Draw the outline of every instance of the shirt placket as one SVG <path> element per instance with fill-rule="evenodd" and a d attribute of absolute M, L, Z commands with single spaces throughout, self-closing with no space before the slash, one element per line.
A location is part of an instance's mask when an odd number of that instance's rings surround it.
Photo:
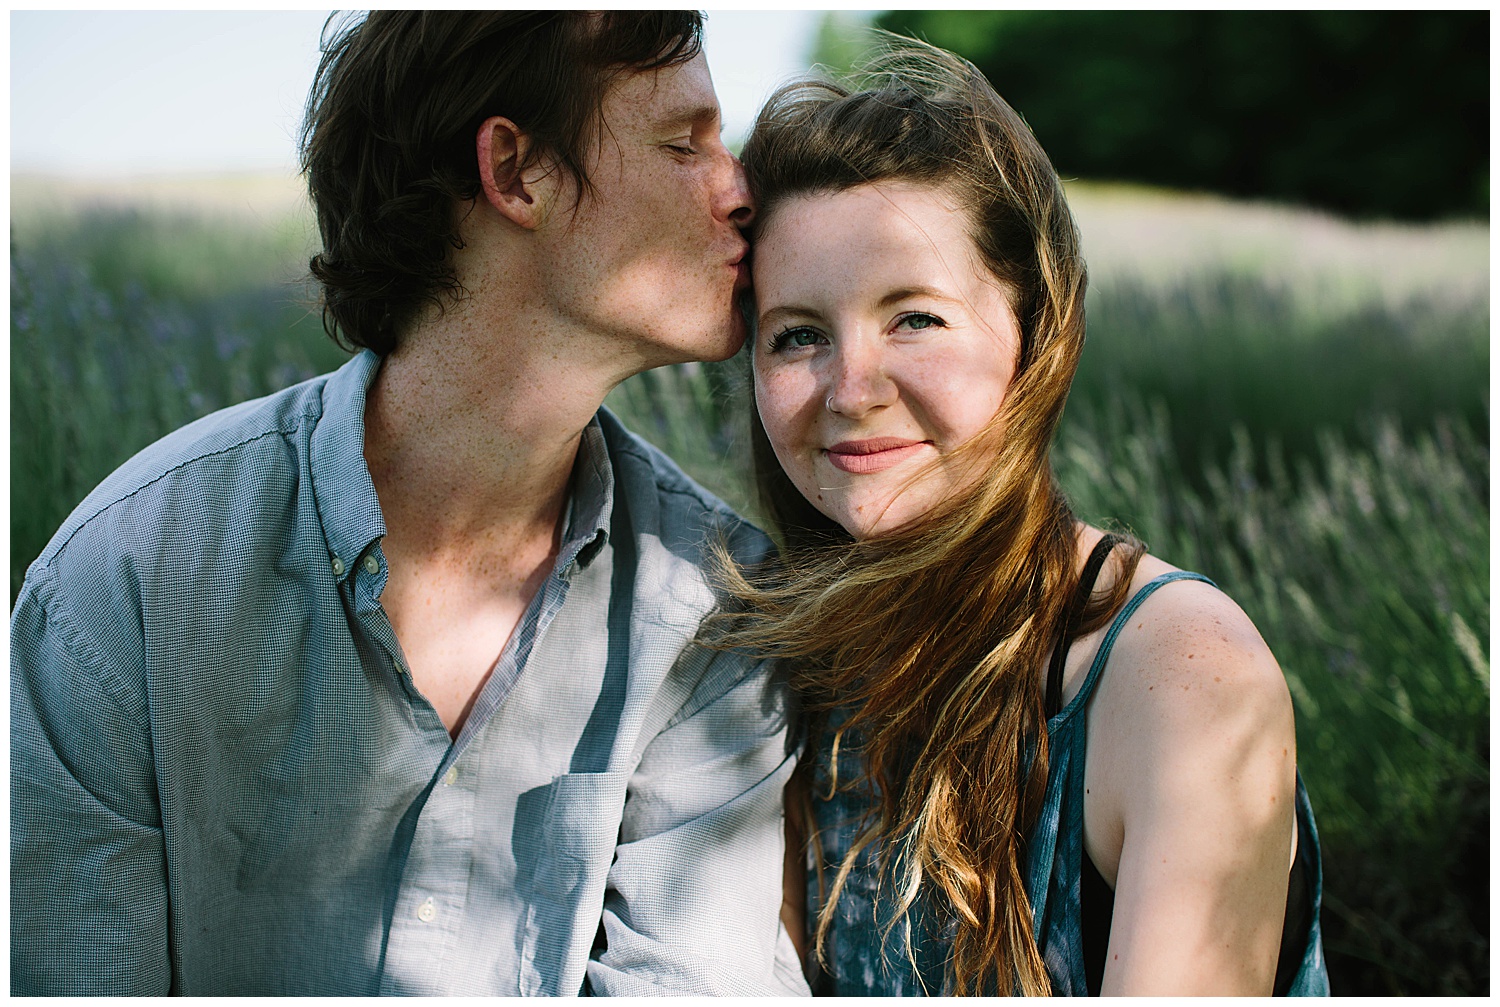
<path fill-rule="evenodd" d="M 420 807 L 390 925 L 381 990 L 386 995 L 418 992 L 452 994 L 451 983 L 464 963 L 454 960 L 456 949 L 462 946 L 466 922 L 468 887 L 473 858 L 475 794 L 457 763 L 442 772 Z"/>
<path fill-rule="evenodd" d="M 427 790 L 416 803 L 411 837 L 387 937 L 381 992 L 385 995 L 409 994 L 408 980 L 419 976 L 424 991 L 444 991 L 464 963 L 451 960 L 454 948 L 461 946 L 466 923 L 468 884 L 473 868 L 476 794 L 470 785 L 479 776 L 465 757 L 524 672 L 528 658 L 565 602 L 581 542 L 569 549 L 522 616 L 457 738 L 447 749 Z M 412 702 L 418 723 L 429 729 L 433 719 L 446 740 L 446 728 L 415 687 L 390 623 L 378 601 L 387 573 L 377 544 L 366 555 L 375 561 L 356 589 L 361 619 L 387 652 Z"/>

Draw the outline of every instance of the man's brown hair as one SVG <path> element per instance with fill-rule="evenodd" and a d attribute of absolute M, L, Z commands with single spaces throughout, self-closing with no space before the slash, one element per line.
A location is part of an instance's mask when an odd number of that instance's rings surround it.
<path fill-rule="evenodd" d="M 701 48 L 701 16 L 695 11 L 377 11 L 360 21 L 339 26 L 330 18 L 303 128 L 301 158 L 324 246 L 308 265 L 322 288 L 324 328 L 340 345 L 388 354 L 421 308 L 460 292 L 449 251 L 462 245 L 455 205 L 475 199 L 480 190 L 474 137 L 481 122 L 498 114 L 511 120 L 534 141 L 528 159 L 555 158 L 588 193 L 587 151 L 598 135 L 600 105 L 608 86 L 621 74 L 673 65 L 693 58 Z"/>

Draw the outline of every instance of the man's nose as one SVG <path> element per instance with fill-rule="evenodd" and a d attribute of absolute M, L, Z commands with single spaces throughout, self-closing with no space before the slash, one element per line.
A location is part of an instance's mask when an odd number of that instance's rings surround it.
<path fill-rule="evenodd" d="M 754 217 L 755 209 L 746 171 L 741 161 L 725 148 L 729 164 L 729 178 L 725 189 L 724 200 L 725 210 L 724 217 L 741 229 L 748 228 Z"/>

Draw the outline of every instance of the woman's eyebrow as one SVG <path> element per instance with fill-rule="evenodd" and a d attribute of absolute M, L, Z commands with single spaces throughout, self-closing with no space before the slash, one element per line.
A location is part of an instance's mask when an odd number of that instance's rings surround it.
<path fill-rule="evenodd" d="M 936 288 L 920 285 L 913 285 L 896 288 L 883 295 L 877 303 L 878 308 L 887 308 L 901 301 L 914 297 L 920 297 L 936 299 L 952 303 L 963 303 L 950 294 Z"/>
<path fill-rule="evenodd" d="M 804 320 L 821 320 L 823 315 L 814 309 L 797 305 L 776 305 L 759 316 L 758 324 L 763 327 L 782 318 Z"/>
<path fill-rule="evenodd" d="M 907 299 L 917 297 L 942 301 L 951 304 L 961 304 L 966 303 L 950 293 L 937 288 L 923 285 L 907 285 L 890 290 L 875 302 L 875 309 L 886 309 Z M 759 323 L 763 326 L 785 317 L 791 319 L 822 321 L 824 316 L 817 309 L 795 304 L 773 306 L 759 317 Z"/>

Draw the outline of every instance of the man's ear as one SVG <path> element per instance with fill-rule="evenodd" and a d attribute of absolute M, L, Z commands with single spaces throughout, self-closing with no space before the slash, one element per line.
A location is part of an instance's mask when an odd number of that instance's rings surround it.
<path fill-rule="evenodd" d="M 476 147 L 480 181 L 486 201 L 504 216 L 523 228 L 534 229 L 546 216 L 557 187 L 557 168 L 545 159 L 526 164 L 532 150 L 532 139 L 511 121 L 501 116 L 492 116 L 484 121 L 477 130 Z"/>

